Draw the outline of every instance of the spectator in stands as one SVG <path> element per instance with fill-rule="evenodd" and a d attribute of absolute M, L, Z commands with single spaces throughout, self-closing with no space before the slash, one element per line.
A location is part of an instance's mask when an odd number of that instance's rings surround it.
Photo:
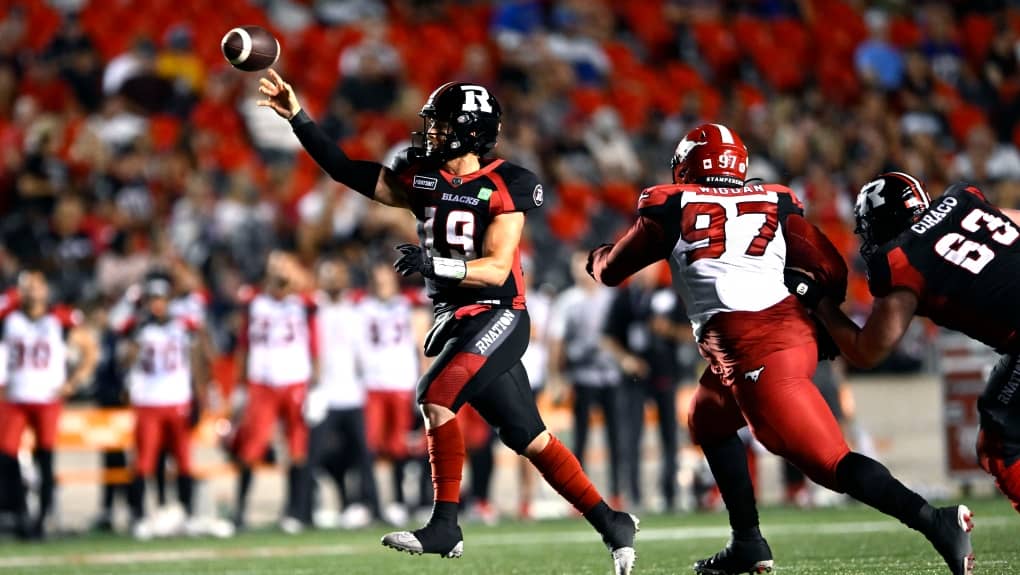
<path fill-rule="evenodd" d="M 403 65 L 400 54 L 387 39 L 385 21 L 379 20 L 366 20 L 359 25 L 363 35 L 360 42 L 347 48 L 341 55 L 339 65 L 341 81 L 337 88 L 338 94 L 344 98 L 355 112 L 387 112 L 396 101 L 399 88 L 401 70 Z"/>
<path fill-rule="evenodd" d="M 60 74 L 73 91 L 78 103 L 89 113 L 95 112 L 99 107 L 102 97 L 102 81 L 103 71 L 101 59 L 93 43 L 84 30 L 77 16 L 72 13 L 64 14 L 62 25 L 44 52 L 59 65 Z"/>
<path fill-rule="evenodd" d="M 996 141 L 995 134 L 987 124 L 982 124 L 972 128 L 967 136 L 966 147 L 953 158 L 951 172 L 954 179 L 965 180 L 976 185 L 984 185 L 1005 180 L 1020 180 L 1020 155 L 1014 146 L 1001 144 Z"/>
<path fill-rule="evenodd" d="M 157 52 L 155 44 L 149 38 L 141 37 L 135 40 L 130 49 L 115 57 L 107 65 L 103 75 L 102 86 L 103 94 L 108 97 L 118 94 L 128 80 L 137 77 L 150 75 L 154 73 L 155 60 Z"/>
<path fill-rule="evenodd" d="M 868 39 L 858 45 L 855 52 L 855 63 L 858 74 L 867 82 L 886 91 L 892 91 L 898 89 L 902 81 L 904 66 L 903 58 L 897 47 L 889 42 L 889 16 L 885 11 L 876 8 L 867 11 L 866 18 L 870 34 Z"/>

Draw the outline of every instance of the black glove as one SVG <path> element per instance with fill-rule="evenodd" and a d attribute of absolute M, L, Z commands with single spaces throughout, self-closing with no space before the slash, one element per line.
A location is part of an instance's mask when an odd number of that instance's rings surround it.
<path fill-rule="evenodd" d="M 825 294 L 820 284 L 814 279 L 804 272 L 789 268 L 784 269 L 784 282 L 790 293 L 794 294 L 803 305 L 810 310 L 814 311 Z"/>
<path fill-rule="evenodd" d="M 594 260 L 595 252 L 599 250 L 604 247 L 609 246 L 610 248 L 615 244 L 607 243 L 603 243 L 598 246 L 589 252 L 587 259 L 586 267 L 586 271 L 588 275 L 595 279 L 593 267 L 594 265 Z"/>
<path fill-rule="evenodd" d="M 406 277 L 414 273 L 420 273 L 424 278 L 435 279 L 435 275 L 433 263 L 431 258 L 421 246 L 409 243 L 398 245 L 395 249 L 403 254 L 394 264 L 395 270 L 403 276 Z"/>

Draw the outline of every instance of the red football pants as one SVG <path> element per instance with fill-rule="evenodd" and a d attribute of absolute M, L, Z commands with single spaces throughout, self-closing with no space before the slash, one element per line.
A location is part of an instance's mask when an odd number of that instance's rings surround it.
<path fill-rule="evenodd" d="M 364 413 L 368 449 L 373 453 L 396 460 L 405 459 L 408 455 L 408 436 L 413 426 L 416 406 L 413 391 L 385 391 L 371 390 L 366 393 Z"/>
<path fill-rule="evenodd" d="M 308 430 L 302 411 L 308 385 L 301 383 L 275 387 L 251 382 L 248 387 L 248 402 L 238 435 L 240 441 L 238 456 L 243 463 L 250 466 L 261 460 L 271 439 L 277 419 L 283 420 L 290 459 L 298 463 L 303 463 L 307 457 L 308 441 Z"/>
<path fill-rule="evenodd" d="M 771 353 L 759 361 L 743 363 L 734 375 L 734 386 L 724 386 L 718 375 L 707 369 L 702 376 L 692 401 L 687 423 L 695 444 L 710 444 L 728 437 L 745 425 L 749 425 L 754 436 L 771 452 L 789 460 L 814 481 L 830 489 L 839 491 L 836 479 L 836 467 L 849 450 L 838 423 L 811 379 L 818 361 L 814 343 Z"/>
<path fill-rule="evenodd" d="M 0 401 L 0 452 L 13 457 L 17 456 L 21 443 L 22 435 L 27 425 L 31 428 L 35 436 L 35 445 L 37 449 L 53 450 L 56 440 L 61 406 L 61 402 L 41 403 L 13 403 Z"/>
<path fill-rule="evenodd" d="M 179 475 L 191 475 L 191 455 L 190 444 L 191 436 L 189 427 L 190 403 L 170 406 L 134 406 L 134 412 L 136 417 L 135 430 L 135 471 L 139 477 L 148 477 L 153 475 L 160 450 L 165 446 L 169 448 L 173 454 Z"/>

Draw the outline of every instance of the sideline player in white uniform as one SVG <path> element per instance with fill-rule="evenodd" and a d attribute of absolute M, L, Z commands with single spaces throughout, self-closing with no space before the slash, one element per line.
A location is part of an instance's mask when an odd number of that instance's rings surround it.
<path fill-rule="evenodd" d="M 391 465 L 395 500 L 387 506 L 383 514 L 385 520 L 396 525 L 405 524 L 408 518 L 403 487 L 404 470 L 409 454 L 408 436 L 413 428 L 415 413 L 415 389 L 419 373 L 418 352 L 412 324 L 412 318 L 416 302 L 399 290 L 398 276 L 388 263 L 378 263 L 371 268 L 370 291 L 357 302 L 357 310 L 361 326 L 361 335 L 357 339 L 357 360 L 367 394 L 365 408 L 365 420 L 368 448 L 374 457 L 387 459 Z"/>
<path fill-rule="evenodd" d="M 238 433 L 237 455 L 240 465 L 238 496 L 235 523 L 239 528 L 244 525 L 247 498 L 252 478 L 252 468 L 263 456 L 271 438 L 276 422 L 282 418 L 285 427 L 290 461 L 287 502 L 280 526 L 289 533 L 300 531 L 311 519 L 300 515 L 311 507 L 300 499 L 308 494 L 301 487 L 305 482 L 308 430 L 302 411 L 309 383 L 317 380 L 318 352 L 315 304 L 311 295 L 299 292 L 295 286 L 300 284 L 298 264 L 291 255 L 277 250 L 268 256 L 264 293 L 249 289 L 241 295 L 246 304 L 238 345 L 239 386 L 247 389 L 247 403 Z"/>
<path fill-rule="evenodd" d="M 52 503 L 55 485 L 53 453 L 62 401 L 90 378 L 98 358 L 98 347 L 90 331 L 80 326 L 83 319 L 81 312 L 62 306 L 49 304 L 49 288 L 42 271 L 26 270 L 18 276 L 18 291 L 0 315 L 0 341 L 6 354 L 6 373 L 0 384 L 0 485 L 15 503 L 19 535 L 31 538 L 43 538 L 44 523 Z M 25 492 L 18 457 L 23 431 L 29 425 L 35 436 L 34 458 L 40 472 L 40 498 L 39 513 L 33 522 L 28 522 Z M 68 374 L 68 346 L 78 349 L 80 359 L 72 373 Z"/>
<path fill-rule="evenodd" d="M 372 457 L 367 447 L 364 416 L 365 390 L 356 368 L 355 348 L 362 329 L 356 308 L 346 291 L 349 284 L 349 271 L 345 263 L 338 259 L 326 259 L 320 262 L 317 272 L 318 290 L 316 297 L 318 317 L 317 326 L 320 345 L 329 352 L 323 354 L 320 360 L 320 377 L 316 388 L 310 393 L 309 404 L 315 396 L 327 410 L 322 420 L 312 427 L 310 434 L 309 459 L 309 479 L 317 468 L 324 468 L 336 482 L 344 510 L 339 525 L 345 528 L 357 528 L 367 526 L 379 513 Z M 358 495 L 353 497 L 345 485 L 346 472 L 353 467 L 358 471 Z"/>
<path fill-rule="evenodd" d="M 152 526 L 145 520 L 145 482 L 153 476 L 161 449 L 168 448 L 172 452 L 177 468 L 177 495 L 187 517 L 192 515 L 193 483 L 191 469 L 190 425 L 193 398 L 197 398 L 200 404 L 204 403 L 207 364 L 203 352 L 201 327 L 195 320 L 172 313 L 170 308 L 172 289 L 170 282 L 163 278 L 151 278 L 143 285 L 144 311 L 126 326 L 127 351 L 124 360 L 129 369 L 127 381 L 130 401 L 135 414 L 135 444 L 134 473 L 130 494 L 133 522 L 133 533 L 136 538 L 147 539 L 153 536 Z"/>

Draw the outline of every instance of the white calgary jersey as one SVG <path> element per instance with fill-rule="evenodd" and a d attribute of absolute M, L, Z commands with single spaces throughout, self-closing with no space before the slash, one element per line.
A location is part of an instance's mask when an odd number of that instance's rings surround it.
<path fill-rule="evenodd" d="M 362 336 L 362 329 L 356 308 L 352 302 L 345 298 L 335 301 L 331 300 L 327 294 L 321 292 L 316 296 L 318 317 L 316 322 L 319 338 L 319 343 L 326 352 L 320 356 L 320 370 L 319 387 L 325 395 L 330 407 L 336 409 L 358 408 L 364 405 L 365 392 L 357 373 L 355 359 L 355 350 L 358 338 Z"/>
<path fill-rule="evenodd" d="M 398 294 L 385 301 L 367 295 L 357 303 L 357 308 L 362 328 L 357 347 L 357 360 L 366 389 L 385 391 L 414 391 L 418 377 L 418 352 L 412 327 L 412 302 L 404 294 Z"/>
<path fill-rule="evenodd" d="M 545 385 L 548 361 L 547 328 L 549 322 L 552 305 L 551 297 L 541 291 L 536 290 L 528 294 L 527 306 L 531 322 L 532 333 L 529 344 L 521 359 L 529 379 L 530 385 L 534 390 Z"/>
<path fill-rule="evenodd" d="M 674 287 L 685 303 L 696 337 L 700 336 L 701 327 L 716 313 L 735 311 L 758 311 L 771 307 L 790 295 L 783 281 L 786 258 L 786 241 L 780 219 L 791 210 L 799 210 L 799 204 L 789 189 L 782 186 L 758 184 L 737 188 L 715 188 L 695 185 L 659 186 L 646 190 L 642 195 L 640 208 L 643 215 L 668 202 L 680 202 L 681 210 L 679 238 L 669 258 Z"/>
<path fill-rule="evenodd" d="M 196 324 L 188 319 L 172 318 L 165 322 L 158 322 L 150 318 L 145 320 L 131 331 L 130 337 L 138 346 L 138 355 L 128 374 L 128 387 L 132 406 L 170 406 L 190 403 L 192 396 L 191 349 Z"/>
<path fill-rule="evenodd" d="M 60 390 L 67 379 L 67 347 L 65 341 L 67 329 L 81 322 L 81 313 L 63 308 L 57 308 L 33 320 L 20 309 L 15 309 L 5 316 L 2 321 L 3 341 L 7 358 L 6 383 L 7 401 L 19 403 L 50 403 L 60 399 Z"/>
<path fill-rule="evenodd" d="M 316 352 L 315 335 L 312 329 L 315 315 L 314 304 L 307 298 L 293 293 L 278 300 L 266 294 L 259 293 L 252 298 L 248 306 L 245 338 L 248 346 L 247 361 L 247 381 L 272 386 L 280 386 L 308 382 L 312 374 L 312 359 Z"/>

